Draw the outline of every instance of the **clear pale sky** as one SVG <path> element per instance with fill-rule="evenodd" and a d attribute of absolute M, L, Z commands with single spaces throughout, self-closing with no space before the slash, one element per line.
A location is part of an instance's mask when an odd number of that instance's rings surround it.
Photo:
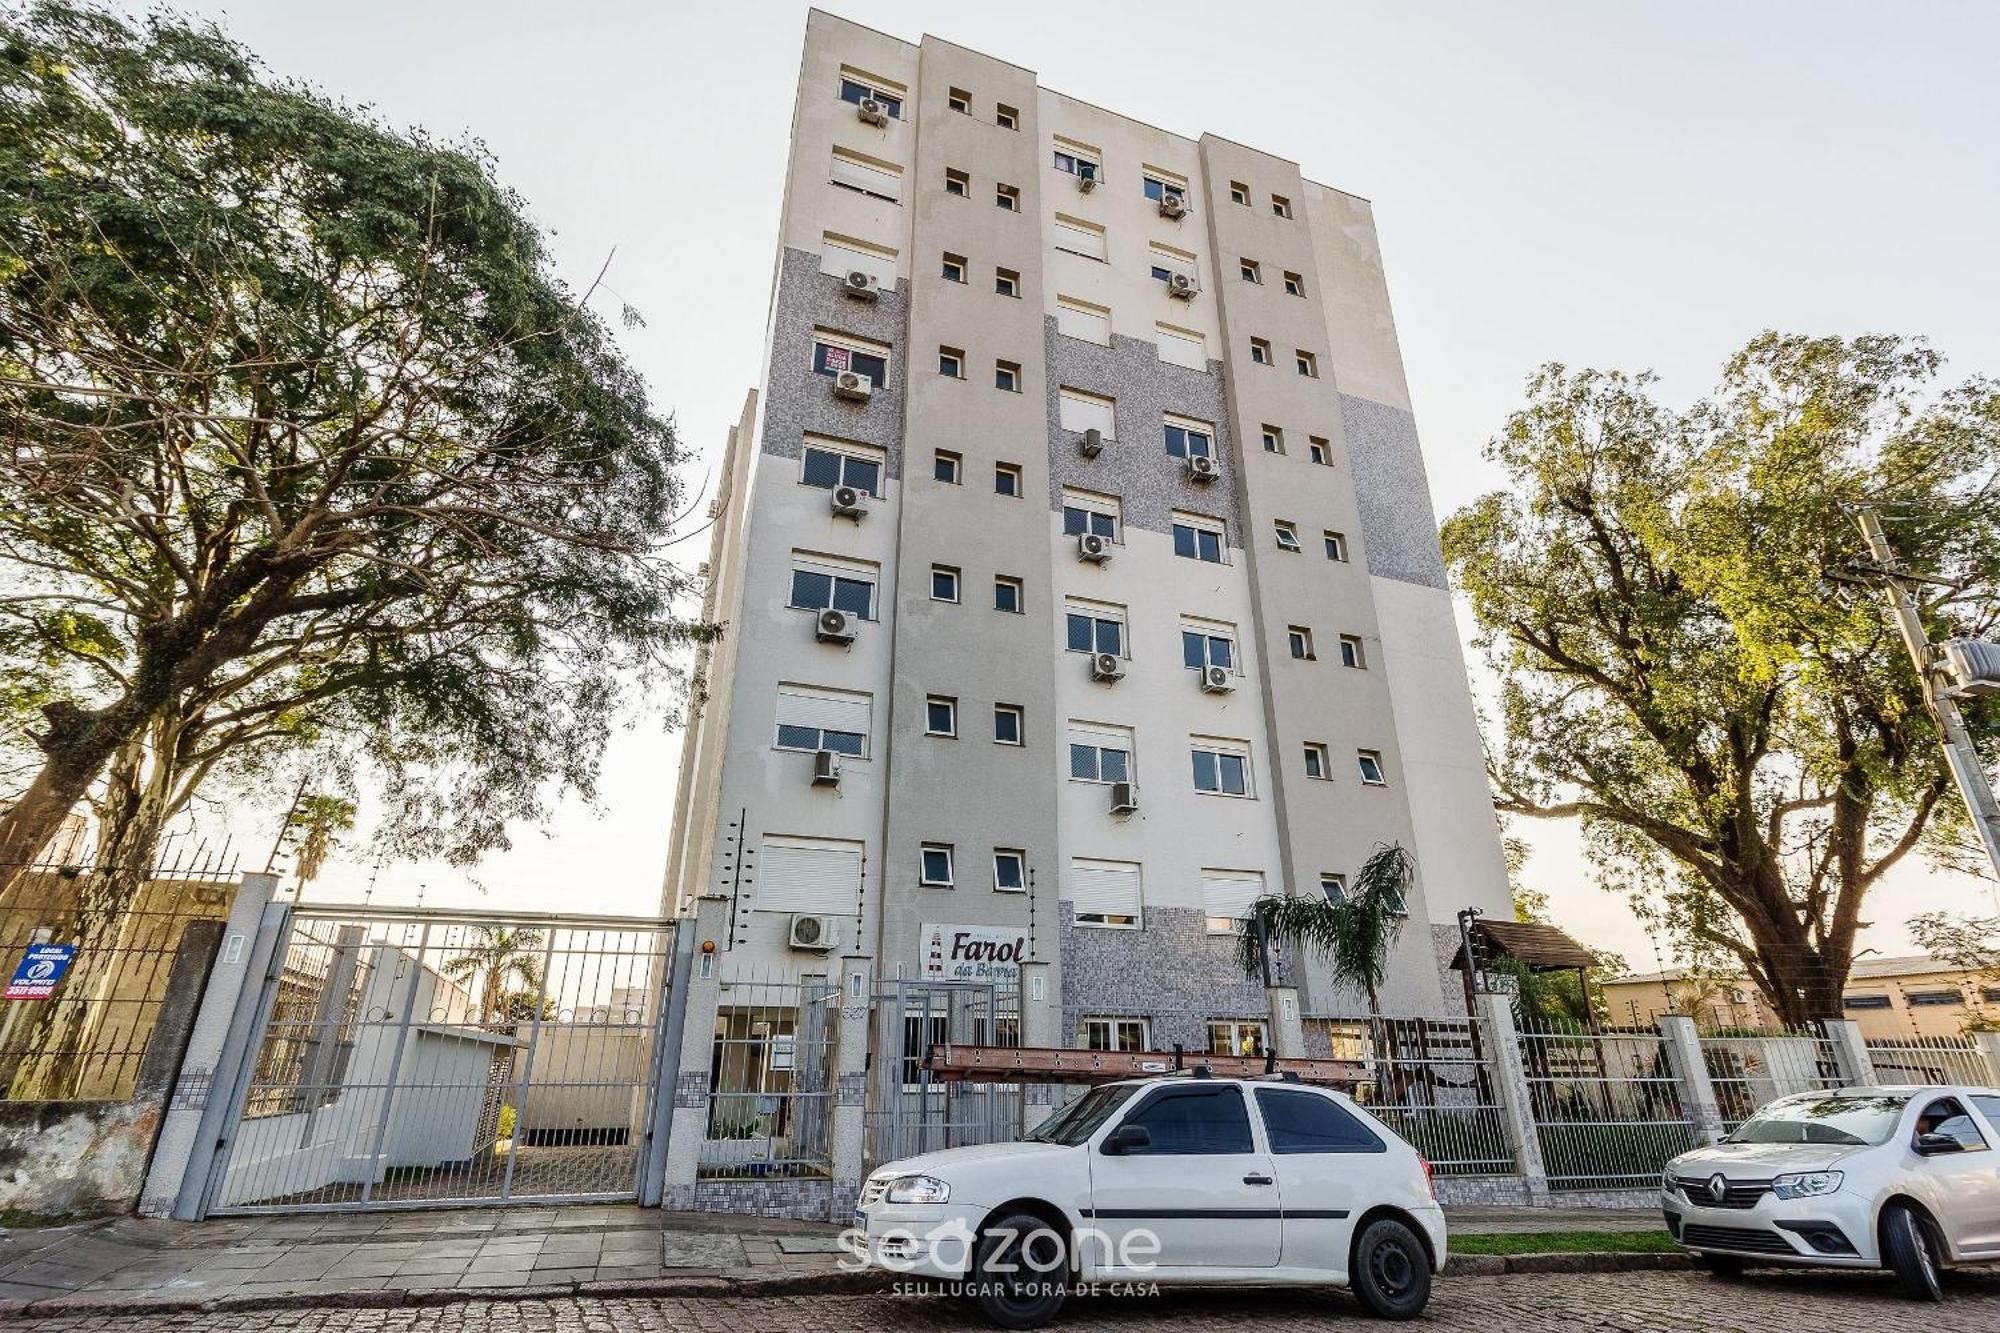
<path fill-rule="evenodd" d="M 1038 71 L 1047 86 L 1191 136 L 1210 130 L 1297 160 L 1308 176 L 1373 199 L 1409 378 L 1440 516 L 1500 482 L 1480 453 L 1541 361 L 1657 369 L 1676 399 L 1704 393 L 1725 356 L 1761 329 L 1925 334 L 1951 358 L 1951 375 L 2000 374 L 2000 110 L 1993 77 L 2000 4 L 1660 3 L 1357 4 L 1022 3 L 946 6 L 884 1 L 821 6 L 909 40 L 927 31 Z M 690 445 L 712 456 L 758 369 L 805 8 L 798 3 L 660 4 L 240 0 L 190 8 L 215 15 L 271 66 L 402 123 L 481 138 L 555 239 L 562 268 L 580 286 L 616 248 L 607 285 L 649 321 L 621 340 Z M 505 906 L 644 911 L 657 900 L 679 742 L 643 723 L 607 755 L 601 810 L 567 806 L 546 834 L 530 829 L 480 871 L 485 896 L 442 867 L 384 867 L 377 898 Z M 1623 904 L 1590 886 L 1569 832 L 1536 826 L 1530 875 L 1572 932 L 1652 968 L 1655 953 Z M 1892 953 L 1906 946 L 1901 920 L 1936 905 L 1993 910 L 1985 887 L 1911 872 L 1877 889 L 1868 943 Z M 349 861 L 327 871 L 314 897 L 358 896 L 371 867 Z"/>

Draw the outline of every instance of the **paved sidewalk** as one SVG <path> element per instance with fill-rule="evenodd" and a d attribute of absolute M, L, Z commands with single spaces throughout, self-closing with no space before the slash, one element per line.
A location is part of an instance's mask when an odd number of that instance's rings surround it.
<path fill-rule="evenodd" d="M 605 1296 L 677 1293 L 691 1297 L 871 1289 L 875 1276 L 842 1272 L 838 1226 L 728 1215 L 674 1213 L 619 1205 L 264 1216 L 187 1223 L 126 1218 L 13 1233 L 0 1242 L 0 1314 L 42 1314 L 301 1305 L 409 1305 L 495 1296 Z M 1660 1224 L 1653 1213 L 1599 1210 L 1451 1209 L 1455 1232 L 1654 1229 Z"/>

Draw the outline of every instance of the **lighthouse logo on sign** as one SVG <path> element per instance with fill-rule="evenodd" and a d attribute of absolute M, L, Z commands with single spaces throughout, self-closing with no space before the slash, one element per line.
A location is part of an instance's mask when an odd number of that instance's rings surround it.
<path fill-rule="evenodd" d="M 68 944 L 35 944 L 27 947 L 0 999 L 46 1000 L 67 972 L 75 953 L 75 946 Z"/>
<path fill-rule="evenodd" d="M 924 979 L 973 982 L 1018 981 L 1021 963 L 1027 954 L 1026 932 L 1004 927 L 971 925 L 927 924 L 922 929 Z"/>

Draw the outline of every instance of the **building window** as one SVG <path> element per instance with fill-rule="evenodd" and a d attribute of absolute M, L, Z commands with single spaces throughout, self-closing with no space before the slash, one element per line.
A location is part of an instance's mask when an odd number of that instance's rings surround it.
<path fill-rule="evenodd" d="M 995 387 L 1005 392 L 1021 392 L 1021 369 L 1018 363 L 1003 360 L 995 362 Z"/>
<path fill-rule="evenodd" d="M 887 349 L 879 353 L 865 349 L 855 344 L 834 341 L 823 335 L 815 338 L 813 367 L 816 374 L 834 376 L 850 370 L 867 376 L 877 386 L 886 383 Z"/>
<path fill-rule="evenodd" d="M 1361 750 L 1356 753 L 1361 780 L 1364 785 L 1386 786 L 1386 778 L 1381 753 L 1373 750 Z"/>
<path fill-rule="evenodd" d="M 1066 536 L 1075 536 L 1088 532 L 1114 542 L 1118 540 L 1119 516 L 1118 501 L 1113 497 L 1096 496 L 1074 491 L 1065 491 L 1063 495 L 1063 531 Z"/>
<path fill-rule="evenodd" d="M 939 350 L 939 371 L 941 375 L 956 379 L 964 379 L 964 352 L 960 349 L 941 346 Z"/>
<path fill-rule="evenodd" d="M 966 91 L 956 88 L 949 88 L 948 93 L 948 110 L 964 114 L 971 114 L 971 95 Z"/>
<path fill-rule="evenodd" d="M 999 495 L 1018 498 L 1023 494 L 1022 485 L 1022 473 L 1019 465 L 1008 463 L 997 463 L 995 467 L 995 493 Z"/>
<path fill-rule="evenodd" d="M 946 281 L 962 284 L 966 282 L 967 260 L 962 256 L 947 253 L 942 256 L 941 277 Z"/>
<path fill-rule="evenodd" d="M 820 445 L 808 444 L 803 451 L 800 483 L 804 485 L 829 490 L 843 485 L 852 487 L 871 496 L 879 494 L 882 460 Z"/>
<path fill-rule="evenodd" d="M 816 612 L 828 609 L 838 609 L 863 620 L 872 620 L 872 605 L 876 584 L 872 574 L 817 562 L 799 561 L 793 568 L 788 607 Z"/>
<path fill-rule="evenodd" d="M 1343 666 L 1355 669 L 1366 669 L 1365 651 L 1363 641 L 1359 636 L 1343 634 L 1339 638 L 1340 655 Z"/>
<path fill-rule="evenodd" d="M 1181 632 L 1184 667 L 1200 672 L 1211 666 L 1219 666 L 1234 672 L 1236 668 L 1236 655 L 1233 631 L 1199 626 L 1191 627 L 1184 625 Z"/>
<path fill-rule="evenodd" d="M 1851 1010 L 1886 1010 L 1893 1007 L 1891 996 L 1884 994 L 1849 994 L 1843 996 L 1843 1008 Z"/>
<path fill-rule="evenodd" d="M 1079 434 L 1095 428 L 1105 442 L 1116 440 L 1115 399 L 1065 386 L 1060 389 L 1058 401 L 1058 423 L 1061 429 Z"/>
<path fill-rule="evenodd" d="M 1142 176 L 1142 187 L 1145 197 L 1151 200 L 1160 201 L 1169 193 L 1180 195 L 1185 200 L 1187 193 L 1186 182 L 1168 179 L 1158 175 L 1147 173 Z"/>
<path fill-rule="evenodd" d="M 1076 1046 L 1081 1049 L 1096 1051 L 1141 1052 L 1149 1050 L 1147 1020 L 1140 1018 L 1108 1018 L 1087 1017 L 1080 1019 L 1076 1036 Z"/>
<path fill-rule="evenodd" d="M 1023 613 L 1024 601 L 1024 586 L 1020 579 L 1007 576 L 997 576 L 994 585 L 994 607 L 996 611 L 1018 614 Z"/>
<path fill-rule="evenodd" d="M 872 700 L 865 694 L 819 689 L 806 686 L 781 684 L 777 691 L 775 749 L 808 752 L 827 750 L 858 759 L 866 757 Z"/>
<path fill-rule="evenodd" d="M 1007 211 L 1020 212 L 1020 193 L 1017 187 L 1005 184 L 995 184 L 995 206 Z"/>
<path fill-rule="evenodd" d="M 1233 742 L 1198 742 L 1191 747 L 1192 772 L 1194 788 L 1198 793 L 1237 797 L 1249 797 L 1247 748 Z"/>
<path fill-rule="evenodd" d="M 829 182 L 836 187 L 894 203 L 900 203 L 901 167 L 865 155 L 836 147 L 832 151 L 829 172 Z"/>
<path fill-rule="evenodd" d="M 1172 523 L 1173 548 L 1175 555 L 1220 564 L 1223 559 L 1223 528 L 1212 521 L 1177 516 Z"/>
<path fill-rule="evenodd" d="M 1009 892 L 1022 892 L 1026 890 L 1025 873 L 1025 852 L 1019 849 L 994 849 L 994 887 L 996 891 Z"/>
<path fill-rule="evenodd" d="M 1261 285 L 1262 281 L 1260 265 L 1256 261 L 1245 258 L 1239 260 L 1239 272 L 1243 281 Z"/>
<path fill-rule="evenodd" d="M 1266 424 L 1261 426 L 1260 431 L 1262 445 L 1265 452 L 1282 455 L 1286 452 L 1282 428 Z"/>
<path fill-rule="evenodd" d="M 1290 219 L 1293 215 L 1290 199 L 1273 193 L 1271 197 L 1272 209 L 1275 216 Z"/>
<path fill-rule="evenodd" d="M 957 452 L 937 450 L 934 457 L 934 481 L 951 485 L 961 485 L 962 459 Z"/>
<path fill-rule="evenodd" d="M 960 573 L 957 568 L 934 564 L 931 569 L 930 594 L 932 600 L 956 604 L 960 599 L 959 589 Z"/>
<path fill-rule="evenodd" d="M 1251 907 L 1264 893 L 1262 873 L 1203 869 L 1200 874 L 1207 931 L 1211 934 L 1233 934 L 1239 922 L 1249 917 Z"/>
<path fill-rule="evenodd" d="M 1268 1048 L 1265 1022 L 1257 1021 L 1215 1020 L 1207 1024 L 1209 1053 L 1245 1056 L 1262 1055 Z"/>
<path fill-rule="evenodd" d="M 1179 458 L 1200 457 L 1214 457 L 1212 428 L 1204 424 L 1169 419 L 1164 424 L 1164 447 L 1167 455 Z"/>
<path fill-rule="evenodd" d="M 1305 293 L 1302 275 L 1287 270 L 1283 276 L 1283 282 L 1285 293 L 1289 296 L 1304 298 Z"/>
<path fill-rule="evenodd" d="M 1124 657 L 1124 614 L 1123 609 L 1071 602 L 1066 609 L 1066 651 L 1086 653 L 1107 653 Z"/>
<path fill-rule="evenodd" d="M 1248 206 L 1250 202 L 1250 195 L 1249 188 L 1246 184 L 1236 181 L 1231 181 L 1229 187 L 1231 203 L 1239 205 Z"/>
<path fill-rule="evenodd" d="M 1021 705 L 996 704 L 994 711 L 994 743 L 1016 746 L 1024 745 L 1024 711 Z"/>
<path fill-rule="evenodd" d="M 1109 308 L 1065 296 L 1058 296 L 1056 318 L 1059 333 L 1103 346 L 1111 346 L 1111 312 Z"/>
<path fill-rule="evenodd" d="M 1316 660 L 1312 632 L 1309 627 L 1289 626 L 1287 630 L 1288 649 L 1293 659 L 1306 660 Z"/>
<path fill-rule="evenodd" d="M 1327 559 L 1344 563 L 1348 560 L 1347 545 L 1344 534 L 1328 530 L 1323 532 L 1324 549 Z"/>
<path fill-rule="evenodd" d="M 1309 459 L 1314 464 L 1330 466 L 1332 462 L 1330 443 L 1326 439 L 1319 437 L 1309 437 Z"/>
<path fill-rule="evenodd" d="M 1184 329 L 1165 324 L 1155 323 L 1157 353 L 1160 361 L 1180 367 L 1205 373 L 1208 368 L 1204 335 L 1198 331 Z"/>
<path fill-rule="evenodd" d="M 1079 152 L 1071 152 L 1059 147 L 1053 150 L 1053 164 L 1057 170 L 1072 174 L 1082 179 L 1096 180 L 1102 171 L 1099 162 Z"/>
<path fill-rule="evenodd" d="M 1009 130 L 1018 130 L 1018 109 L 1002 104 L 996 104 L 996 125 L 1001 128 Z"/>
<path fill-rule="evenodd" d="M 1271 346 L 1267 339 L 1252 337 L 1250 341 L 1251 358 L 1254 364 L 1271 365 L 1273 362 Z"/>
<path fill-rule="evenodd" d="M 1150 276 L 1155 280 L 1171 285 L 1177 275 L 1185 278 L 1191 283 L 1195 281 L 1198 270 L 1198 259 L 1195 253 L 1159 242 L 1149 242 L 1149 251 L 1151 258 Z"/>
<path fill-rule="evenodd" d="M 950 888 L 954 883 L 953 848 L 950 844 L 926 843 L 921 846 L 920 883 L 924 886 Z"/>
<path fill-rule="evenodd" d="M 996 268 L 995 285 L 996 294 L 1017 299 L 1020 295 L 1020 281 L 1018 272 L 1004 268 Z"/>
<path fill-rule="evenodd" d="M 927 700 L 926 731 L 928 735 L 944 737 L 957 737 L 956 717 L 957 703 L 955 698 L 943 696 L 929 696 Z"/>
<path fill-rule="evenodd" d="M 1287 552 L 1298 553 L 1302 551 L 1302 547 L 1295 524 L 1282 520 L 1274 522 L 1274 538 L 1279 549 Z"/>
<path fill-rule="evenodd" d="M 1071 780 L 1104 784 L 1131 781 L 1131 740 L 1129 731 L 1118 732 L 1080 729 L 1073 725 L 1069 737 L 1069 775 Z"/>
<path fill-rule="evenodd" d="M 1910 1007 L 1949 1007 L 1962 1005 L 1965 1001 L 1962 992 L 1955 990 L 1917 991 L 1907 992 L 1905 996 L 1906 1002 Z"/>
<path fill-rule="evenodd" d="M 1329 903 L 1337 906 L 1345 903 L 1347 895 L 1345 877 L 1339 874 L 1323 873 L 1320 877 L 1320 886 L 1323 895 Z"/>
<path fill-rule="evenodd" d="M 1058 213 L 1055 218 L 1054 233 L 1054 247 L 1059 251 L 1102 262 L 1107 262 L 1107 242 L 1105 229 L 1102 225 Z"/>
<path fill-rule="evenodd" d="M 1986 986 L 1981 988 L 1981 1002 L 2000 1004 L 2000 987 Z"/>
<path fill-rule="evenodd" d="M 1295 366 L 1299 375 L 1309 377 L 1317 377 L 1319 373 L 1317 360 L 1315 354 L 1302 350 L 1295 350 Z"/>
<path fill-rule="evenodd" d="M 877 102 L 889 118 L 900 119 L 902 100 L 900 94 L 886 92 L 878 85 L 865 83 L 843 75 L 840 85 L 840 100 L 855 104 L 870 100 Z"/>
<path fill-rule="evenodd" d="M 1097 861 L 1076 858 L 1071 861 L 1068 887 L 1076 924 L 1128 929 L 1139 929 L 1142 898 L 1140 865 L 1129 862 Z"/>
<path fill-rule="evenodd" d="M 1323 743 L 1315 742 L 1305 742 L 1303 748 L 1306 778 L 1317 780 L 1331 780 L 1332 777 L 1328 747 Z"/>
<path fill-rule="evenodd" d="M 963 171 L 947 168 L 945 172 L 945 193 L 952 196 L 969 197 L 969 174 Z"/>

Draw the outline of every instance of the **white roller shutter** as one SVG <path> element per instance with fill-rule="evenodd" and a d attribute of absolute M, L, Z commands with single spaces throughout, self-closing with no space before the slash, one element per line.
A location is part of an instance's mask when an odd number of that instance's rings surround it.
<path fill-rule="evenodd" d="M 1212 920 L 1241 920 L 1248 917 L 1250 906 L 1263 893 L 1263 876 L 1259 873 L 1203 870 L 1202 881 L 1205 915 Z"/>
<path fill-rule="evenodd" d="M 1054 222 L 1054 242 L 1057 249 L 1100 261 L 1106 261 L 1106 234 L 1103 228 L 1058 216 Z"/>
<path fill-rule="evenodd" d="M 881 167 L 836 149 L 831 158 L 830 179 L 835 183 L 895 202 L 900 202 L 900 172 Z"/>
<path fill-rule="evenodd" d="M 1070 895 L 1076 915 L 1123 916 L 1138 920 L 1141 910 L 1140 872 L 1137 864 L 1125 863 L 1074 861 L 1070 868 Z"/>
<path fill-rule="evenodd" d="M 1079 433 L 1093 428 L 1099 430 L 1105 440 L 1115 439 L 1115 412 L 1113 400 L 1064 387 L 1059 394 L 1059 423 L 1062 429 Z"/>
<path fill-rule="evenodd" d="M 861 869 L 861 844 L 765 837 L 757 869 L 755 905 L 763 910 L 836 914 L 853 912 L 858 905 Z"/>
<path fill-rule="evenodd" d="M 1082 303 L 1059 299 L 1057 307 L 1057 325 L 1060 333 L 1107 347 L 1111 342 L 1111 327 L 1109 311 Z"/>
<path fill-rule="evenodd" d="M 1206 371 L 1208 367 L 1204 339 L 1164 325 L 1156 325 L 1158 355 L 1161 361 L 1199 371 Z"/>
<path fill-rule="evenodd" d="M 852 733 L 864 736 L 869 734 L 871 709 L 869 697 L 865 695 L 812 689 L 794 686 L 780 686 L 777 701 L 777 721 L 780 726 L 797 726 Z"/>
<path fill-rule="evenodd" d="M 844 243 L 829 236 L 823 240 L 821 273 L 843 279 L 847 274 L 857 270 L 870 273 L 882 287 L 894 291 L 897 280 L 897 260 L 893 254 L 884 254 L 874 250 L 866 250 Z"/>

